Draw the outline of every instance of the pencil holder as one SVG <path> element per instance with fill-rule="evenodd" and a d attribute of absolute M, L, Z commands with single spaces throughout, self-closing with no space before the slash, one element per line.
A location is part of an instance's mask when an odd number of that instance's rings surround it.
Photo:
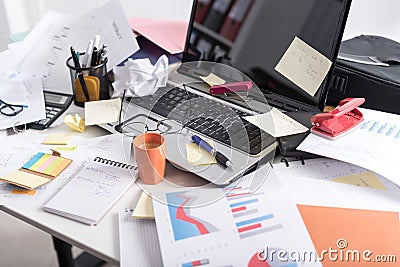
<path fill-rule="evenodd" d="M 74 104 L 83 108 L 86 101 L 94 101 L 101 100 L 110 99 L 110 84 L 108 80 L 107 73 L 107 58 L 101 63 L 93 66 L 87 67 L 76 68 L 72 57 L 67 59 L 66 64 L 68 68 L 70 73 L 71 83 L 73 89 L 74 97 Z M 84 56 L 84 53 L 80 54 Z"/>

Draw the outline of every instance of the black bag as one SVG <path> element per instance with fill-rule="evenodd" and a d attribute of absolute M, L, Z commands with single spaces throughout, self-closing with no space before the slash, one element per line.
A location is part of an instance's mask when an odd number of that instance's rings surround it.
<path fill-rule="evenodd" d="M 341 42 L 339 57 L 335 63 L 333 76 L 329 88 L 327 103 L 329 105 L 336 106 L 340 100 L 349 97 L 364 97 L 367 101 L 361 106 L 368 108 L 393 113 L 400 114 L 400 43 L 394 41 L 380 36 L 361 35 L 352 39 Z M 353 55 L 362 59 L 378 62 L 386 63 L 390 66 L 381 66 L 359 63 L 346 60 L 340 59 L 340 55 L 349 56 Z"/>

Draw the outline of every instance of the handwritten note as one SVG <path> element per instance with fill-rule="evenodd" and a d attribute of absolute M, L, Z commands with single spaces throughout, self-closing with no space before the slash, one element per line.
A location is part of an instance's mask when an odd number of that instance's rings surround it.
<path fill-rule="evenodd" d="M 286 115 L 277 109 L 273 107 L 270 112 L 253 116 L 247 116 L 243 118 L 271 135 L 275 137 L 279 137 L 284 136 L 301 133 L 307 131 L 308 128 Z"/>
<path fill-rule="evenodd" d="M 118 121 L 120 109 L 121 109 L 121 98 L 116 98 L 114 99 L 105 100 L 97 101 L 85 102 L 85 125 L 93 125 L 113 122 Z"/>
<path fill-rule="evenodd" d="M 104 215 L 122 195 L 134 182 L 134 176 L 137 171 L 122 167 L 115 166 L 111 164 L 95 162 L 94 161 L 86 164 L 67 185 L 44 206 L 44 210 L 70 218 L 91 225 L 97 224 Z"/>
<path fill-rule="evenodd" d="M 291 44 L 278 63 L 275 69 L 310 95 L 313 96 L 315 95 L 327 74 L 332 64 L 330 60 L 296 36 Z"/>

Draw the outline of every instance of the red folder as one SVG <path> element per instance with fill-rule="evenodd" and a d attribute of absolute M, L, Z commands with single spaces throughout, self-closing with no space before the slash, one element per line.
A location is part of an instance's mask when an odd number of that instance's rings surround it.
<path fill-rule="evenodd" d="M 253 2 L 253 0 L 236 0 L 232 6 L 219 32 L 220 34 L 221 35 L 228 39 L 232 41 L 234 41 L 248 13 Z"/>
<path fill-rule="evenodd" d="M 196 7 L 196 11 L 194 20 L 196 21 L 194 22 L 202 23 L 208 11 L 212 5 L 214 0 L 198 0 Z"/>

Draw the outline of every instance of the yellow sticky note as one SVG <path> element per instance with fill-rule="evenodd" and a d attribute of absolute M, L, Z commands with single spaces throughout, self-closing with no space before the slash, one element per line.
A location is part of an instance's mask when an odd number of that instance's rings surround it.
<path fill-rule="evenodd" d="M 208 165 L 217 163 L 216 159 L 208 152 L 204 149 L 202 148 L 198 145 L 194 143 L 193 143 L 186 144 L 187 159 L 189 164 L 193 166 Z M 209 141 L 206 142 L 210 143 Z M 212 144 L 209 145 L 213 146 Z"/>
<path fill-rule="evenodd" d="M 36 190 L 29 190 L 19 189 L 15 189 L 11 191 L 12 194 L 25 195 L 34 195 L 36 194 Z"/>
<path fill-rule="evenodd" d="M 58 146 L 54 149 L 57 151 L 75 151 L 77 148 L 77 146 Z"/>
<path fill-rule="evenodd" d="M 46 178 L 30 173 L 23 171 L 17 170 L 13 172 L 5 175 L 3 175 L 0 179 L 0 180 L 17 185 L 24 188 L 32 190 L 46 183 L 51 181 L 50 179 Z"/>
<path fill-rule="evenodd" d="M 376 175 L 375 173 L 371 172 L 366 172 L 347 176 L 340 177 L 332 179 L 332 181 L 353 185 L 375 189 L 382 190 L 387 190 L 387 189 L 379 179 Z"/>
<path fill-rule="evenodd" d="M 152 201 L 152 197 L 148 194 L 144 192 L 142 192 L 141 196 L 137 204 L 137 205 L 132 214 L 132 217 L 136 218 L 147 219 L 153 219 L 155 218 L 153 205 Z"/>
<path fill-rule="evenodd" d="M 200 77 L 202 80 L 211 86 L 225 84 L 226 82 L 226 81 L 216 75 L 212 73 L 209 74 L 209 75 L 205 77 L 201 76 Z"/>
<path fill-rule="evenodd" d="M 85 121 L 77 114 L 73 114 L 75 115 L 67 114 L 64 119 L 64 123 L 69 127 L 75 131 L 82 132 L 84 132 L 85 126 Z"/>
<path fill-rule="evenodd" d="M 42 143 L 42 144 L 51 145 L 67 145 L 72 136 L 71 135 L 59 134 L 49 134 Z"/>

